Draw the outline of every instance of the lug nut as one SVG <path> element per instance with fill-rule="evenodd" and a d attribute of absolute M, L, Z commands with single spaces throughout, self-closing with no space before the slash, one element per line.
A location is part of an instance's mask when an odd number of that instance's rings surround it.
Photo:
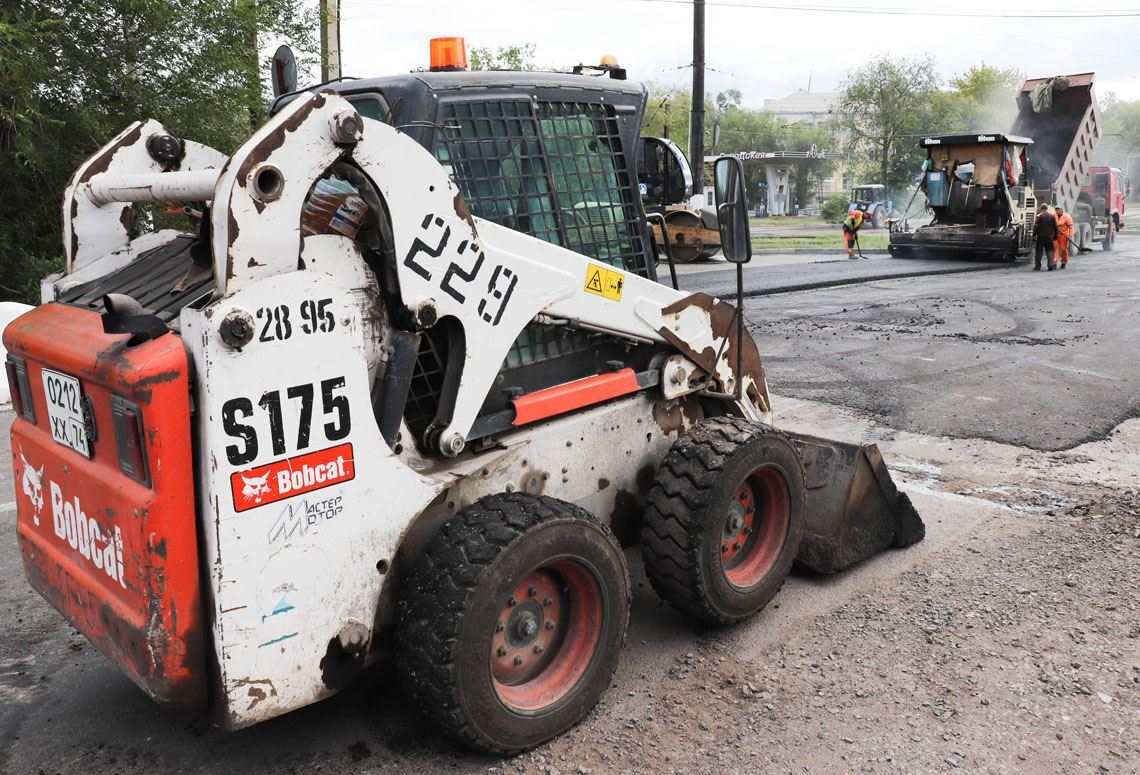
<path fill-rule="evenodd" d="M 520 656 L 515 656 L 513 660 L 513 664 L 517 666 L 522 665 L 524 661 L 522 657 Z"/>
<path fill-rule="evenodd" d="M 745 526 L 743 529 L 743 533 L 746 535 L 750 535 L 752 532 L 752 528 L 749 526 Z"/>
<path fill-rule="evenodd" d="M 538 589 L 534 586 L 530 586 L 527 590 L 528 597 L 536 597 L 538 593 Z"/>
<path fill-rule="evenodd" d="M 501 646 L 497 649 L 496 653 L 498 657 L 505 657 L 508 653 L 506 647 Z"/>
<path fill-rule="evenodd" d="M 557 624 L 552 620 L 548 619 L 545 623 L 545 629 L 549 630 L 553 630 Z"/>
<path fill-rule="evenodd" d="M 543 653 L 544 649 L 543 645 L 537 644 L 533 647 L 533 650 L 535 654 L 539 654 Z"/>
<path fill-rule="evenodd" d="M 542 603 L 544 607 L 550 607 L 553 602 L 552 597 L 547 596 L 543 599 Z"/>
<path fill-rule="evenodd" d="M 508 599 L 507 603 L 508 607 L 513 607 L 517 605 L 518 603 L 517 599 L 513 596 L 512 596 Z"/>
<path fill-rule="evenodd" d="M 505 629 L 505 625 L 501 622 L 496 625 L 495 632 L 503 632 Z"/>
<path fill-rule="evenodd" d="M 721 551 L 722 549 L 722 553 L 727 553 L 728 549 L 728 545 L 726 544 L 722 544 Z"/>
<path fill-rule="evenodd" d="M 740 543 L 738 542 L 733 542 L 732 547 L 734 551 L 739 549 L 740 547 Z"/>

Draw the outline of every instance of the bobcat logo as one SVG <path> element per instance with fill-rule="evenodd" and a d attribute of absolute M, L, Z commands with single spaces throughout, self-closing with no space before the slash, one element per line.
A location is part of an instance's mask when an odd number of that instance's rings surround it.
<path fill-rule="evenodd" d="M 22 491 L 29 499 L 34 509 L 33 520 L 35 525 L 39 526 L 39 515 L 44 503 L 42 488 L 42 480 L 44 469 L 43 465 L 36 469 L 27 461 L 21 449 L 20 454 L 23 468 L 22 485 Z"/>
<path fill-rule="evenodd" d="M 255 503 L 261 503 L 263 495 L 269 494 L 270 490 L 267 481 L 271 472 L 267 472 L 259 477 L 248 477 L 241 474 L 241 478 L 244 483 L 242 494 L 247 501 L 251 501 Z"/>

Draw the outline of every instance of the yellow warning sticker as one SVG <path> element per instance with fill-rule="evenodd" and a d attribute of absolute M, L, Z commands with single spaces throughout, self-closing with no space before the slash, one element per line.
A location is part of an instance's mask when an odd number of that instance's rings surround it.
<path fill-rule="evenodd" d="M 624 276 L 619 272 L 596 264 L 590 263 L 587 270 L 584 290 L 612 301 L 621 301 L 624 282 Z"/>

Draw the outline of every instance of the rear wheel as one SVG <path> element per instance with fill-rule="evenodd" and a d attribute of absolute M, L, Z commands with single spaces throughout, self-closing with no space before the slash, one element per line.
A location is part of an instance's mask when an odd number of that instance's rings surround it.
<path fill-rule="evenodd" d="M 723 417 L 705 421 L 685 433 L 668 452 L 649 495 L 642 531 L 643 554 L 648 577 L 659 595 L 676 607 L 704 621 L 731 622 L 747 618 L 762 609 L 779 590 L 791 569 L 802 535 L 805 490 L 803 466 L 792 442 L 773 428 L 737 418 Z"/>
<path fill-rule="evenodd" d="M 884 227 L 886 218 L 884 208 L 880 207 L 877 207 L 872 215 L 871 224 L 873 228 L 880 229 Z"/>
<path fill-rule="evenodd" d="M 581 508 L 551 498 L 518 494 L 489 496 L 466 508 L 439 530 L 415 565 L 399 608 L 396 645 L 399 676 L 411 700 L 449 733 L 475 748 L 498 753 L 516 752 L 538 745 L 577 723 L 595 705 L 610 683 L 625 635 L 630 597 L 628 571 L 619 545 L 609 528 Z"/>

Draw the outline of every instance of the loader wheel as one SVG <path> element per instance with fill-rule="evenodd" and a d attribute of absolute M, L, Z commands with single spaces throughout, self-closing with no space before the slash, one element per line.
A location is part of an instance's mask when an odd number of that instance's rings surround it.
<path fill-rule="evenodd" d="M 598 701 L 612 680 L 627 627 L 630 593 L 629 573 L 619 544 L 610 529 L 585 510 L 553 498 L 520 494 L 502 494 L 486 497 L 464 509 L 438 531 L 416 563 L 399 606 L 396 637 L 397 665 L 403 687 L 415 705 L 451 735 L 478 749 L 501 754 L 523 751 L 554 737 L 580 721 Z"/>
<path fill-rule="evenodd" d="M 791 441 L 771 427 L 728 416 L 701 422 L 676 441 L 665 458 L 650 493 L 642 529 L 642 543 L 647 575 L 658 594 L 677 608 L 704 621 L 725 623 L 742 620 L 761 610 L 780 589 L 790 570 L 801 540 L 805 500 L 805 477 L 801 461 Z"/>

